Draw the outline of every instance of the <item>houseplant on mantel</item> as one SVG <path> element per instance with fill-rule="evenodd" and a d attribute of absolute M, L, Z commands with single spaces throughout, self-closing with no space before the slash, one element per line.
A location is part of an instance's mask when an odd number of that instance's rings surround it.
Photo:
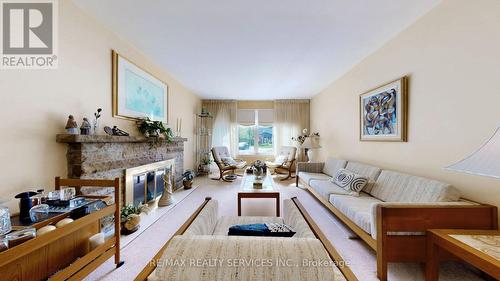
<path fill-rule="evenodd" d="M 141 119 L 137 122 L 137 126 L 139 130 L 144 136 L 152 138 L 163 139 L 168 143 L 171 143 L 173 139 L 173 133 L 171 129 L 164 126 L 163 122 L 159 121 L 154 121 L 147 117 Z"/>

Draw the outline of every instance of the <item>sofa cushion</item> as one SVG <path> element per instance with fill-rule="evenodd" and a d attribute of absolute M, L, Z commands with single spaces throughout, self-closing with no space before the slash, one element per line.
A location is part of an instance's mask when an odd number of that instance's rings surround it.
<path fill-rule="evenodd" d="M 240 216 L 236 217 L 230 216 L 222 216 L 217 222 L 213 235 L 228 235 L 229 227 L 236 225 L 248 224 L 261 223 L 283 223 L 283 219 L 278 217 L 274 217 L 252 216 Z"/>
<path fill-rule="evenodd" d="M 320 180 L 312 179 L 309 184 L 310 187 L 314 190 L 321 196 L 327 200 L 329 199 L 330 194 L 349 195 L 356 195 L 358 194 L 353 194 L 350 192 L 334 184 L 332 181 L 328 180 Z"/>
<path fill-rule="evenodd" d="M 331 178 L 331 177 L 325 174 L 321 173 L 302 172 L 301 172 L 299 172 L 298 175 L 299 178 L 309 185 L 311 180 L 313 179 L 320 180 L 330 180 Z"/>
<path fill-rule="evenodd" d="M 362 192 L 359 197 L 356 197 L 344 195 L 331 194 L 329 200 L 330 203 L 341 212 L 361 228 L 368 233 L 371 233 L 372 215 L 372 204 L 382 202 L 382 201 L 367 194 Z"/>
<path fill-rule="evenodd" d="M 224 146 L 215 146 L 213 147 L 212 148 L 212 152 L 215 162 L 222 162 L 222 158 L 227 157 L 232 157 L 230 153 L 228 148 Z"/>
<path fill-rule="evenodd" d="M 303 217 L 293 201 L 289 199 L 283 200 L 283 209 L 284 211 L 283 222 L 288 225 L 291 226 L 296 233 L 293 237 L 296 238 L 315 238 L 314 234 L 311 230 L 309 226 Z"/>
<path fill-rule="evenodd" d="M 332 176 L 332 177 L 336 175 L 337 171 L 341 169 L 346 167 L 347 161 L 345 160 L 328 157 L 324 165 L 323 170 L 322 172 L 327 175 Z"/>
<path fill-rule="evenodd" d="M 379 175 L 380 175 L 381 169 L 377 167 L 356 162 L 348 162 L 346 166 L 346 169 L 357 174 L 359 174 L 368 177 L 369 181 L 367 185 L 362 190 L 368 193 L 370 192 Z"/>
<path fill-rule="evenodd" d="M 214 280 L 221 281 L 244 280 L 281 280 L 310 281 L 346 281 L 340 270 L 330 258 L 325 248 L 319 239 L 301 238 L 258 237 L 238 236 L 207 236 L 187 237 L 180 235 L 173 237 L 157 264 L 162 265 L 155 268 L 153 280 Z M 190 261 L 209 261 L 213 264 L 195 265 Z M 314 266 L 303 261 L 312 261 L 320 265 Z M 286 265 L 282 261 L 286 261 Z"/>
<path fill-rule="evenodd" d="M 460 197 L 460 193 L 453 187 L 449 184 L 434 180 L 416 176 L 385 170 L 383 170 L 370 193 L 373 196 L 387 202 L 410 202 L 415 203 L 422 202 L 446 202 L 457 201 Z"/>

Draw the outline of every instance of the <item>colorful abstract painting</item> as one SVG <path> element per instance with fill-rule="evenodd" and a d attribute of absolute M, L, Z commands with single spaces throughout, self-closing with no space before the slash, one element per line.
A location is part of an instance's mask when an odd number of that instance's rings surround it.
<path fill-rule="evenodd" d="M 113 53 L 113 110 L 114 116 L 126 118 L 131 118 L 135 119 L 148 117 L 153 120 L 167 122 L 167 108 L 168 89 L 167 85 L 160 80 L 148 73 L 126 59 L 114 52 Z"/>
<path fill-rule="evenodd" d="M 361 114 L 360 135 L 360 140 L 385 141 L 406 141 L 406 98 L 407 94 L 406 85 L 406 76 L 386 85 L 382 86 L 361 95 L 360 100 L 360 110 Z"/>

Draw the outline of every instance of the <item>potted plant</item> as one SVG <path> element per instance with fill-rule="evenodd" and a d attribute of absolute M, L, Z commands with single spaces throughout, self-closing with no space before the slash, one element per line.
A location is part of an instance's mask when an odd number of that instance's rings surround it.
<path fill-rule="evenodd" d="M 262 179 L 265 175 L 267 171 L 267 167 L 265 163 L 260 160 L 256 160 L 252 165 L 253 174 L 255 175 L 256 179 Z"/>
<path fill-rule="evenodd" d="M 210 165 L 212 162 L 209 155 L 207 153 L 200 161 L 200 163 L 199 172 L 204 173 L 209 173 L 210 171 Z"/>
<path fill-rule="evenodd" d="M 193 180 L 195 176 L 195 172 L 192 170 L 187 170 L 182 174 L 183 178 L 183 183 L 184 189 L 188 189 L 192 188 Z"/>
<path fill-rule="evenodd" d="M 147 137 L 163 137 L 168 143 L 172 142 L 173 138 L 173 133 L 171 129 L 172 128 L 166 128 L 163 123 L 164 122 L 158 121 L 154 121 L 147 117 L 142 119 L 141 119 L 137 122 L 137 126 L 140 132 Z"/>
<path fill-rule="evenodd" d="M 127 235 L 133 233 L 139 229 L 140 225 L 140 213 L 149 211 L 149 208 L 145 205 L 140 204 L 139 206 L 135 206 L 131 204 L 121 207 L 121 234 Z"/>

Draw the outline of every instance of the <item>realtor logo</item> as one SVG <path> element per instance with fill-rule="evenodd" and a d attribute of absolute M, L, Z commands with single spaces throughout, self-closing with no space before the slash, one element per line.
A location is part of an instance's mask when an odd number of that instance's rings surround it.
<path fill-rule="evenodd" d="M 1 68 L 14 69 L 52 69 L 57 67 L 57 0 L 24 1 L 20 0 L 15 1 L 11 0 L 9 1 L 0 1 L 1 27 L 1 41 L 0 64 Z"/>

